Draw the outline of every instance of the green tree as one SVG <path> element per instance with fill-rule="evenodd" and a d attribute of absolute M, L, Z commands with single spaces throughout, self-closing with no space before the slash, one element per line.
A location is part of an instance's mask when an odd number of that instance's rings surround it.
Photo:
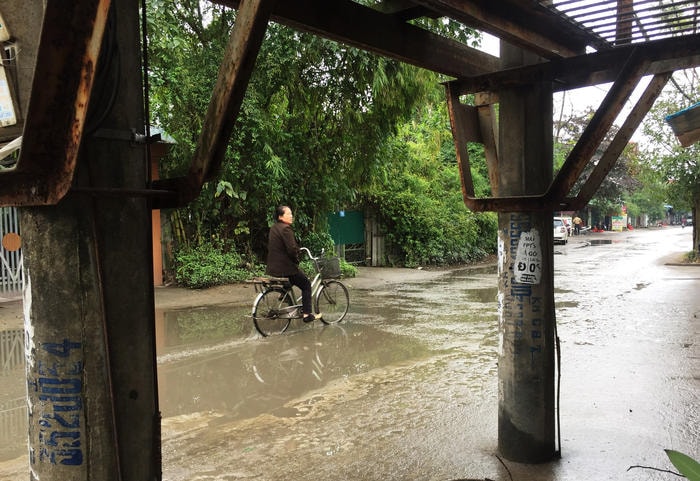
<path fill-rule="evenodd" d="M 649 212 L 640 208 L 642 206 L 647 207 L 647 203 L 641 198 L 643 194 L 641 181 L 634 175 L 637 156 L 637 144 L 630 144 L 625 148 L 613 167 L 605 178 L 589 203 L 594 222 L 605 216 L 619 214 L 622 204 L 630 202 L 634 198 L 638 200 L 632 208 L 637 211 L 630 214 L 638 215 Z M 554 154 L 555 162 L 555 171 L 559 170 L 593 116 L 595 112 L 589 107 L 586 111 L 579 113 L 572 112 L 567 118 L 563 116 L 554 122 L 555 134 Z M 577 194 L 591 173 L 617 132 L 617 127 L 613 126 L 597 151 L 587 165 L 572 189 L 572 195 Z"/>
<path fill-rule="evenodd" d="M 205 188 L 197 200 L 174 213 L 182 222 L 185 237 L 202 242 L 216 236 L 235 240 L 237 247 L 262 253 L 272 208 L 279 203 L 288 203 L 295 209 L 297 229 L 302 236 L 316 229 L 324 230 L 326 213 L 339 206 L 354 202 L 359 187 L 367 182 L 374 163 L 383 161 L 377 152 L 386 136 L 394 132 L 397 121 L 406 119 L 437 78 L 425 71 L 271 23 L 261 49 L 226 156 L 220 177 Z M 235 11 L 213 6 L 205 8 L 197 1 L 167 2 L 151 2 L 150 49 L 151 95 L 153 122 L 162 127 L 178 141 L 163 169 L 165 175 L 180 175 L 192 157 L 228 33 L 235 19 Z"/>
<path fill-rule="evenodd" d="M 673 206 L 675 212 L 692 212 L 694 221 L 692 249 L 696 251 L 698 244 L 697 212 L 700 208 L 700 164 L 698 160 L 700 153 L 700 145 L 696 143 L 686 148 L 680 145 L 667 121 L 667 117 L 698 102 L 700 95 L 700 69 L 690 69 L 674 73 L 672 81 L 664 90 L 652 108 L 643 125 L 643 133 L 649 140 L 645 147 L 644 154 L 648 162 L 660 175 L 666 186 L 667 197 L 666 201 Z"/>
<path fill-rule="evenodd" d="M 399 126 L 397 133 L 387 141 L 382 152 L 385 162 L 372 178 L 372 183 L 365 188 L 365 198 L 370 206 L 375 209 L 387 227 L 390 263 L 410 266 L 472 262 L 494 252 L 496 244 L 496 216 L 491 213 L 475 213 L 468 210 L 463 202 L 454 146 L 443 91 L 436 89 L 431 99 L 419 107 L 411 119 Z M 474 179 L 480 195 L 488 195 L 488 184 L 483 153 L 475 146 L 469 146 Z"/>
<path fill-rule="evenodd" d="M 361 207 L 366 201 L 379 208 L 388 222 L 398 262 L 408 264 L 462 262 L 477 259 L 495 250 L 495 217 L 491 214 L 474 214 L 464 207 L 444 95 L 439 75 L 270 23 L 218 178 L 204 186 L 202 193 L 193 203 L 170 212 L 181 245 L 190 244 L 187 251 L 214 244 L 217 250 L 247 252 L 249 260 L 262 255 L 273 206 L 284 202 L 294 207 L 296 232 L 307 242 L 325 233 L 326 214 L 339 208 Z M 162 177 L 183 176 L 192 158 L 227 39 L 236 17 L 233 10 L 192 0 L 169 2 L 155 0 L 149 3 L 149 61 L 152 121 L 178 140 L 162 168 Z M 489 189 L 481 147 L 470 145 L 475 183 L 479 195 L 488 195 Z M 455 38 L 478 40 L 473 31 L 430 21 L 423 27 L 451 31 Z M 196 252 L 210 252 L 206 247 Z"/>

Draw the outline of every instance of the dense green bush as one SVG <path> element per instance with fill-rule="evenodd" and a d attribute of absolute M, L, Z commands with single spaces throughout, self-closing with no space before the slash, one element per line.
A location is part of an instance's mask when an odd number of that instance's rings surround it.
<path fill-rule="evenodd" d="M 480 214 L 469 211 L 462 201 L 457 171 L 455 166 L 445 166 L 438 182 L 407 173 L 387 184 L 371 196 L 372 202 L 386 224 L 391 264 L 413 267 L 420 265 L 444 265 L 474 262 L 496 251 L 497 219 L 494 214 Z"/>
<path fill-rule="evenodd" d="M 341 278 L 349 278 L 356 277 L 359 271 L 356 267 L 344 260 L 345 259 L 340 258 L 340 262 Z M 312 280 L 316 273 L 311 261 L 307 259 L 308 260 L 303 260 L 300 264 L 300 269 Z"/>
<path fill-rule="evenodd" d="M 358 273 L 358 268 L 353 265 L 347 262 L 341 258 L 340 263 L 341 273 L 343 278 L 347 278 L 356 277 Z"/>
<path fill-rule="evenodd" d="M 175 256 L 176 281 L 180 286 L 192 288 L 205 288 L 220 285 L 241 282 L 256 276 L 264 275 L 264 266 L 256 263 L 247 262 L 240 254 L 217 243 L 204 243 L 197 247 L 179 249 Z M 324 247 L 327 255 L 333 255 L 333 242 L 328 234 L 317 234 L 311 241 L 310 245 L 313 253 L 318 254 Z M 341 258 L 340 264 L 343 277 L 356 277 L 358 269 Z M 312 278 L 315 274 L 311 261 L 307 259 L 302 260 L 300 265 L 301 269 Z M 327 244 L 330 239 L 330 248 Z"/>
<path fill-rule="evenodd" d="M 314 256 L 319 256 L 323 251 L 327 256 L 334 251 L 334 242 L 329 233 L 323 232 L 310 232 L 304 236 L 301 242 L 301 246 L 308 248 Z M 302 253 L 302 257 L 306 256 Z"/>
<path fill-rule="evenodd" d="M 178 251 L 175 256 L 176 281 L 183 286 L 193 288 L 203 288 L 242 281 L 262 272 L 262 268 L 254 264 L 247 263 L 240 254 L 232 250 L 227 250 L 222 246 L 217 246 L 209 242 L 205 242 L 199 246 L 191 248 L 184 248 Z"/>
<path fill-rule="evenodd" d="M 363 192 L 367 205 L 376 212 L 386 230 L 388 264 L 411 267 L 422 265 L 447 265 L 473 262 L 495 252 L 497 240 L 497 217 L 490 213 L 476 213 L 467 209 L 462 198 L 462 189 L 448 115 L 443 97 L 435 95 L 433 103 L 429 102 L 416 109 L 414 116 L 408 121 L 398 126 L 397 133 L 385 143 L 377 170 Z M 470 143 L 469 150 L 472 177 L 477 197 L 490 196 L 488 176 L 483 148 Z"/>

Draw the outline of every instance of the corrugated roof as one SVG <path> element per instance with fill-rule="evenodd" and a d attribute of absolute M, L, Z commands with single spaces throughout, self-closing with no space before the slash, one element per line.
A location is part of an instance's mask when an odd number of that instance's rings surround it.
<path fill-rule="evenodd" d="M 697 34 L 700 14 L 700 3 L 696 0 L 667 1 L 661 0 L 566 0 L 558 1 L 546 0 L 538 2 L 540 5 L 560 15 L 569 21 L 602 39 L 610 46 L 614 46 L 658 40 L 666 38 Z M 598 48 L 605 47 L 602 43 L 594 46 Z"/>

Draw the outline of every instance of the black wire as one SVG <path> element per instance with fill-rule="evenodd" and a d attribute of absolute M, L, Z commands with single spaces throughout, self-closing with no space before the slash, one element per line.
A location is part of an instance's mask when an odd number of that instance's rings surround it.
<path fill-rule="evenodd" d="M 144 113 L 146 140 L 146 163 L 147 175 L 146 180 L 149 185 L 152 179 L 151 158 L 151 144 L 150 140 L 151 136 L 150 123 L 150 90 L 148 76 L 148 39 L 147 16 L 147 7 L 146 0 L 141 0 L 141 12 L 142 54 L 142 72 Z M 154 436 L 153 443 L 153 451 L 156 458 L 153 461 L 154 474 L 156 480 L 162 480 L 162 433 L 160 403 L 159 399 L 157 361 L 155 343 L 152 350 L 153 356 L 152 361 L 154 385 L 154 389 L 153 393 L 156 412 L 153 421 L 153 432 Z M 150 335 L 154 343 L 156 338 L 155 325 L 155 318 L 150 327 Z M 152 269 L 150 275 L 150 284 L 152 287 L 154 282 Z M 151 296 L 155 295 L 153 289 L 151 289 Z M 148 205 L 152 205 L 149 200 Z"/>
<path fill-rule="evenodd" d="M 561 379 L 561 346 L 557 328 L 556 314 L 555 314 L 553 326 L 554 328 L 554 334 L 556 358 L 557 379 L 555 407 L 556 411 L 556 419 L 557 441 L 558 448 L 556 452 L 558 458 L 561 458 L 561 453 L 562 449 L 561 442 L 561 433 L 560 410 Z"/>

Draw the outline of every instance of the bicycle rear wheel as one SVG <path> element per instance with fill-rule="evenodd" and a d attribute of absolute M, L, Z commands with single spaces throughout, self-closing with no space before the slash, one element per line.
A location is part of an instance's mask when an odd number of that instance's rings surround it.
<path fill-rule="evenodd" d="M 331 324 L 339 322 L 345 317 L 349 307 L 349 294 L 345 285 L 338 281 L 333 280 L 329 281 L 325 281 L 316 298 L 316 312 L 320 313 L 322 322 L 326 324 Z"/>
<path fill-rule="evenodd" d="M 279 310 L 293 305 L 293 300 L 289 291 L 280 287 L 270 287 L 258 295 L 253 305 L 252 314 L 254 324 L 257 330 L 262 336 L 266 337 L 272 334 L 279 334 L 284 332 L 289 326 L 291 322 L 291 318 L 288 309 L 285 313 Z"/>

